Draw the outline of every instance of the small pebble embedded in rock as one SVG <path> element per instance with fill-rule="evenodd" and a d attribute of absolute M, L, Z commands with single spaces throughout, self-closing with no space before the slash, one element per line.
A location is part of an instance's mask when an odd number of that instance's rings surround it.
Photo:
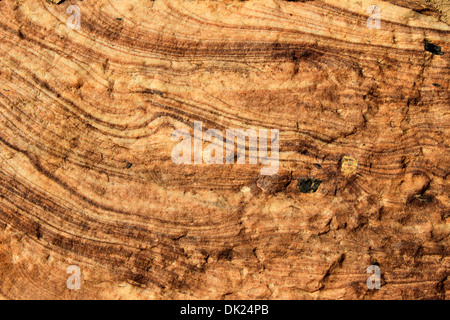
<path fill-rule="evenodd" d="M 344 156 L 341 161 L 341 171 L 344 176 L 348 177 L 356 173 L 358 166 L 358 162 L 357 160 L 353 158 L 348 156 Z"/>

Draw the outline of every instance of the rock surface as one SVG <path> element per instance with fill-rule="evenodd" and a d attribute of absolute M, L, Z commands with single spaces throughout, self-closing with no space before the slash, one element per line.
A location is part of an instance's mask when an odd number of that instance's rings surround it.
<path fill-rule="evenodd" d="M 354 0 L 288 1 L 175 1 L 22 1 L 2 0 L 0 6 L 0 296 L 5 299 L 445 299 L 449 299 L 450 240 L 449 135 L 450 34 L 448 1 L 358 1 Z M 280 134 L 280 167 L 277 176 L 260 176 L 260 164 L 175 165 L 171 159 L 173 129 L 194 130 L 194 121 L 201 121 L 206 129 L 278 129 Z M 369 290 L 366 284 L 368 266 L 376 264 L 381 268 L 381 289 Z M 67 267 L 75 264 L 81 269 L 81 290 L 67 289 Z M 369 29 L 367 23 L 371 4 L 381 8 L 381 29 Z M 80 7 L 80 29 L 70 27 L 75 11 L 67 12 L 71 4 Z M 425 41 L 441 48 L 442 56 L 425 50 Z"/>

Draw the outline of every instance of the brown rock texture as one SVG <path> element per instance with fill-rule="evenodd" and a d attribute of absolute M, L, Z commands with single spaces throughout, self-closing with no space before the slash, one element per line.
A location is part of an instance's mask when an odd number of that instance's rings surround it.
<path fill-rule="evenodd" d="M 178 1 L 174 0 L 138 1 L 26 1 L 1 0 L 0 13 L 0 298 L 7 299 L 449 299 L 450 240 L 449 135 L 450 34 L 448 1 L 373 1 L 357 0 L 283 1 Z M 173 164 L 171 132 L 179 128 L 194 133 L 194 121 L 201 121 L 206 129 L 279 129 L 279 172 L 273 176 L 260 175 L 260 164 Z M 382 273 L 380 289 L 368 289 L 366 267 L 378 264 Z M 68 265 L 80 266 L 82 288 L 71 290 L 67 287 Z M 367 7 L 377 5 L 381 11 L 381 29 L 369 29 Z M 68 27 L 70 5 L 80 7 L 80 29 Z"/>

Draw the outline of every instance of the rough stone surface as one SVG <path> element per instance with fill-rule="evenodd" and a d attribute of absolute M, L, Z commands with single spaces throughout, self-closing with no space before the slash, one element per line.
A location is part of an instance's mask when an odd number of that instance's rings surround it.
<path fill-rule="evenodd" d="M 24 1 L 2 0 L 0 6 L 0 298 L 11 299 L 449 299 L 449 218 L 449 104 L 450 33 L 448 1 L 358 1 L 354 0 L 290 1 L 172 1 Z M 171 160 L 173 129 L 194 130 L 194 121 L 202 121 L 204 130 L 275 128 L 280 131 L 280 168 L 277 176 L 260 176 L 261 165 L 175 165 Z M 383 275 L 380 290 L 368 290 L 366 267 L 378 264 Z M 69 290 L 66 285 L 69 265 L 81 267 L 81 290 Z M 80 6 L 81 29 L 71 29 L 66 26 L 68 5 Z M 381 29 L 367 28 L 368 6 L 376 4 L 381 8 Z M 299 181 L 310 181 L 316 192 L 301 192 Z M 425 41 L 441 48 L 442 56 L 425 50 Z"/>

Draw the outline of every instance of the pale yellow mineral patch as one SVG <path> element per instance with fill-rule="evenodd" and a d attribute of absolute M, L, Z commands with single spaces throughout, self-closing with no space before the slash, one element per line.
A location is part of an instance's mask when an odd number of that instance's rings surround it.
<path fill-rule="evenodd" d="M 356 173 L 358 165 L 358 161 L 352 157 L 344 156 L 341 161 L 341 171 L 344 176 L 348 177 Z"/>

